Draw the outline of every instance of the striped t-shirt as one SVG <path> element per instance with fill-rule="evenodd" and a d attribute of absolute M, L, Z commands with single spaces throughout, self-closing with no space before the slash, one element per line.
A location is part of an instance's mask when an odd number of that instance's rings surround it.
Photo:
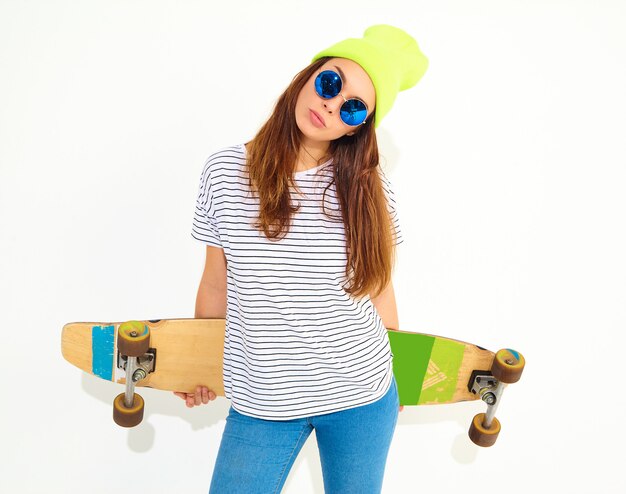
<path fill-rule="evenodd" d="M 219 149 L 207 159 L 202 170 L 191 236 L 209 246 L 222 248 L 227 262 L 227 307 L 225 331 L 223 376 L 226 396 L 237 411 L 245 415 L 272 420 L 286 420 L 334 412 L 371 403 L 382 397 L 390 387 L 392 375 L 392 356 L 386 329 L 369 296 L 355 298 L 344 291 L 346 258 L 344 230 L 334 184 L 324 193 L 333 176 L 332 159 L 314 168 L 295 173 L 295 179 L 303 195 L 298 195 L 292 186 L 292 203 L 302 205 L 293 216 L 289 233 L 280 241 L 269 241 L 262 232 L 252 227 L 259 213 L 259 200 L 250 190 L 245 164 L 246 152 L 244 144 Z M 392 217 L 396 245 L 402 241 L 393 195 L 389 181 L 378 166 Z M 326 210 L 334 219 L 329 219 L 321 208 L 324 197 Z"/>

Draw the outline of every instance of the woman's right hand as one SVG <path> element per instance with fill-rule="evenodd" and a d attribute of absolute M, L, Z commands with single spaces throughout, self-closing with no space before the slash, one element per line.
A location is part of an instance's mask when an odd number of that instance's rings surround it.
<path fill-rule="evenodd" d="M 210 391 L 207 387 L 201 386 L 197 386 L 195 393 L 174 392 L 175 395 L 186 401 L 186 406 L 189 408 L 203 404 L 207 404 L 212 401 L 216 398 L 216 394 L 212 391 Z"/>

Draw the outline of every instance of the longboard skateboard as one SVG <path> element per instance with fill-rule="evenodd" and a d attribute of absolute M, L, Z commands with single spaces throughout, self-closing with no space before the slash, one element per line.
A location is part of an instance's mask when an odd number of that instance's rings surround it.
<path fill-rule="evenodd" d="M 206 386 L 218 396 L 224 396 L 222 373 L 225 319 L 164 319 L 105 323 L 93 322 L 78 322 L 66 324 L 62 332 L 62 354 L 67 361 L 86 372 L 100 378 L 126 385 L 126 391 L 114 399 L 114 420 L 119 425 L 127 427 L 138 425 L 143 417 L 144 401 L 134 390 L 135 386 L 171 391 L 194 392 L 198 384 Z M 494 444 L 500 430 L 500 424 L 494 415 L 505 385 L 519 381 L 525 362 L 523 356 L 514 350 L 506 349 L 496 353 L 465 342 L 433 335 L 402 331 L 388 330 L 393 358 L 393 369 L 397 384 L 401 405 L 421 405 L 444 404 L 481 399 L 488 404 L 487 412 L 476 415 L 470 427 L 469 436 L 478 446 L 490 446 Z"/>

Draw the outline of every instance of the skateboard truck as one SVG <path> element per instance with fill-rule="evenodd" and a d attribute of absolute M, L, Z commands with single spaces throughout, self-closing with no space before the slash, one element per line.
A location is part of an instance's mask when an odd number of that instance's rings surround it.
<path fill-rule="evenodd" d="M 126 356 L 118 351 L 118 368 L 122 369 L 126 371 L 126 387 L 124 395 L 124 406 L 127 408 L 132 408 L 135 394 L 134 392 L 136 383 L 146 378 L 148 374 L 154 372 L 156 357 L 156 349 L 151 348 L 143 356 L 133 357 Z"/>
<path fill-rule="evenodd" d="M 135 383 L 146 378 L 148 374 L 154 372 L 156 364 L 156 348 L 151 348 L 142 356 L 136 357 L 135 369 L 132 374 L 132 381 Z M 130 358 L 118 351 L 117 367 L 125 371 L 127 376 L 131 375 L 129 370 L 127 369 Z"/>
<path fill-rule="evenodd" d="M 486 413 L 476 414 L 469 429 L 469 437 L 475 444 L 485 447 L 492 446 L 495 442 L 501 429 L 500 421 L 494 416 L 505 387 L 509 384 L 517 382 L 520 378 L 525 365 L 525 359 L 520 353 L 510 349 L 503 349 L 496 352 L 490 371 L 473 371 L 467 388 L 473 393 L 479 395 L 488 406 Z"/>
<path fill-rule="evenodd" d="M 474 371 L 470 380 L 470 391 L 474 394 L 478 395 L 488 406 L 483 423 L 484 428 L 489 429 L 495 417 L 495 412 L 499 404 L 503 392 L 506 385 L 499 381 L 497 381 L 489 371 Z"/>
<path fill-rule="evenodd" d="M 489 405 L 493 405 L 496 399 L 494 391 L 498 383 L 498 382 L 493 376 L 490 371 L 478 371 L 473 371 L 468 384 L 468 390 L 479 397 Z"/>
<path fill-rule="evenodd" d="M 135 383 L 144 378 L 153 370 L 156 357 L 156 351 L 150 352 L 150 331 L 148 326 L 139 321 L 131 321 L 120 324 L 117 334 L 117 347 L 119 352 L 118 361 L 118 366 L 126 370 L 126 391 L 115 398 L 113 405 L 113 417 L 115 422 L 122 427 L 134 427 L 142 421 L 144 410 L 144 401 L 142 397 L 134 392 L 135 388 Z"/>

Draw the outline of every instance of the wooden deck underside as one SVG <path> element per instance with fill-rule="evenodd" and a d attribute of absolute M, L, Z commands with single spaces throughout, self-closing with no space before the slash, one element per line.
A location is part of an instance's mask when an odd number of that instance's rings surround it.
<path fill-rule="evenodd" d="M 478 399 L 466 387 L 473 370 L 489 370 L 494 356 L 492 352 L 467 343 L 431 335 L 401 331 L 388 331 L 394 358 L 394 372 L 401 398 L 401 404 L 439 404 Z M 193 392 L 197 385 L 206 385 L 219 396 L 224 396 L 222 373 L 225 320 L 221 319 L 164 319 L 157 322 L 141 321 L 149 326 L 151 333 L 150 347 L 157 349 L 155 371 L 136 385 L 171 391 Z M 107 323 L 95 322 L 78 322 L 64 325 L 62 336 L 62 354 L 66 360 L 86 372 L 108 380 L 121 383 L 126 382 L 124 372 L 116 368 L 117 352 L 116 342 L 118 322 Z"/>

